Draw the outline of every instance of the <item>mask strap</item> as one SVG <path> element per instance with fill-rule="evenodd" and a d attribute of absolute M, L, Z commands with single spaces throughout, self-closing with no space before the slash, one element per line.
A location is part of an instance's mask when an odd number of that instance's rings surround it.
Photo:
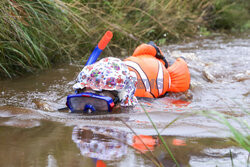
<path fill-rule="evenodd" d="M 167 67 L 168 69 L 168 63 L 166 59 L 162 54 L 159 48 L 160 47 L 157 47 L 153 41 L 151 41 L 147 44 L 153 46 L 156 50 L 156 56 L 154 56 L 158 59 L 160 59 L 164 61 L 166 69 Z"/>
<path fill-rule="evenodd" d="M 120 102 L 119 97 L 116 96 L 113 101 L 115 105 L 116 104 L 119 102 Z"/>

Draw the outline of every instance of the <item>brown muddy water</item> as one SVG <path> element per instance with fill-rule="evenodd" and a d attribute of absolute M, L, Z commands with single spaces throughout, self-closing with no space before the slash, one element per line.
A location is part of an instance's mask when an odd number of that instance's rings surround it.
<path fill-rule="evenodd" d="M 165 166 L 174 166 L 174 162 L 166 152 L 155 131 L 140 105 L 133 108 L 126 108 L 109 113 L 95 114 L 97 115 L 71 114 L 66 111 L 60 112 L 56 110 L 65 106 L 66 96 L 73 92 L 72 87 L 74 79 L 83 66 L 72 65 L 65 65 L 34 75 L 12 80 L 0 81 L 0 166 L 47 166 L 51 167 L 62 166 L 122 166 L 154 166 L 152 162 L 148 157 L 152 157 L 151 152 Z M 179 56 L 185 57 L 190 69 L 192 83 L 188 94 L 172 94 L 167 97 L 153 100 L 143 99 L 139 100 L 149 113 L 155 124 L 181 166 L 231 166 L 233 161 L 234 166 L 249 166 L 248 158 L 249 153 L 235 145 L 229 138 L 232 133 L 224 126 L 195 112 L 200 111 L 217 111 L 249 123 L 250 118 L 243 110 L 250 111 L 250 34 L 242 37 L 229 37 L 219 36 L 208 39 L 200 39 L 194 42 L 167 46 L 162 48 L 166 54 L 169 49 L 170 57 L 166 58 L 172 60 Z M 142 139 L 148 147 L 149 151 L 147 149 L 123 122 L 127 123 Z M 244 129 L 239 124 L 231 119 L 230 122 L 243 133 Z M 174 118 L 180 118 L 170 126 L 165 128 Z M 147 154 L 144 157 L 141 153 Z M 248 135 L 250 131 L 245 131 Z"/>

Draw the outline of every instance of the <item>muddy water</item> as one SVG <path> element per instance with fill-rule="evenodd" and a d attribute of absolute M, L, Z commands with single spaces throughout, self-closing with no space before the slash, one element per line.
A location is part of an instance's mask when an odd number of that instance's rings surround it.
<path fill-rule="evenodd" d="M 151 154 L 139 140 L 124 123 L 125 122 L 139 135 L 158 160 L 166 166 L 172 166 L 174 163 L 168 155 L 141 106 L 117 110 L 110 114 L 104 113 L 93 115 L 71 114 L 66 111 L 56 111 L 65 106 L 65 97 L 72 92 L 73 81 L 82 66 L 72 65 L 61 65 L 45 72 L 13 80 L 0 81 L 0 166 L 99 166 L 103 165 L 110 166 L 152 166 Z M 181 166 L 230 166 L 232 162 L 230 156 L 231 149 L 234 166 L 246 166 L 247 162 L 248 152 L 238 147 L 229 140 L 230 134 L 226 127 L 195 112 L 204 110 L 211 111 L 215 110 L 249 123 L 250 119 L 244 110 L 249 111 L 250 105 L 250 36 L 246 35 L 242 37 L 226 37 L 220 36 L 209 39 L 200 39 L 194 42 L 168 46 L 162 48 L 165 53 L 169 50 L 170 55 L 168 59 L 173 61 L 176 57 L 183 56 L 188 63 L 191 75 L 191 88 L 187 94 L 171 94 L 167 97 L 154 100 L 140 99 L 141 103 L 149 113 L 161 133 Z M 165 127 L 176 118 L 180 118 L 166 129 Z M 231 121 L 236 128 L 242 129 L 238 123 Z M 140 155 L 145 152 L 146 156 Z"/>

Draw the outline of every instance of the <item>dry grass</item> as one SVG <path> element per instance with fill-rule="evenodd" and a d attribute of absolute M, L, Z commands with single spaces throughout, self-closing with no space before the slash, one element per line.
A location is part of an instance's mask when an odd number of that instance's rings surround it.
<path fill-rule="evenodd" d="M 219 30 L 223 29 L 238 30 L 246 30 L 250 29 L 250 3 L 245 1 L 238 0 L 233 2 L 229 0 L 194 0 L 190 1 L 186 0 L 139 0 L 135 1 L 127 0 L 120 1 L 110 0 L 111 1 L 103 0 L 53 0 L 1 0 L 0 6 L 0 78 L 20 75 L 26 72 L 33 72 L 37 70 L 47 68 L 55 63 L 72 60 L 87 59 L 97 42 L 107 29 L 114 32 L 114 37 L 109 45 L 111 47 L 106 49 L 104 54 L 118 57 L 131 55 L 136 46 L 140 43 L 153 40 L 160 45 L 185 39 L 201 34 L 204 35 L 209 35 L 211 30 Z M 121 51 L 127 51 L 126 55 L 121 55 Z"/>

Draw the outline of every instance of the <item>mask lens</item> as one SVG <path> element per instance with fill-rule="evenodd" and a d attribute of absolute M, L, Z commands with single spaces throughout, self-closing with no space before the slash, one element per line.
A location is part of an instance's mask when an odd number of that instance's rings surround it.
<path fill-rule="evenodd" d="M 94 110 L 101 111 L 108 111 L 109 109 L 108 102 L 105 100 L 92 97 L 81 96 L 78 96 L 74 97 L 70 97 L 68 100 L 68 105 L 72 112 L 83 112 L 85 108 L 86 105 L 91 105 L 96 109 Z"/>

